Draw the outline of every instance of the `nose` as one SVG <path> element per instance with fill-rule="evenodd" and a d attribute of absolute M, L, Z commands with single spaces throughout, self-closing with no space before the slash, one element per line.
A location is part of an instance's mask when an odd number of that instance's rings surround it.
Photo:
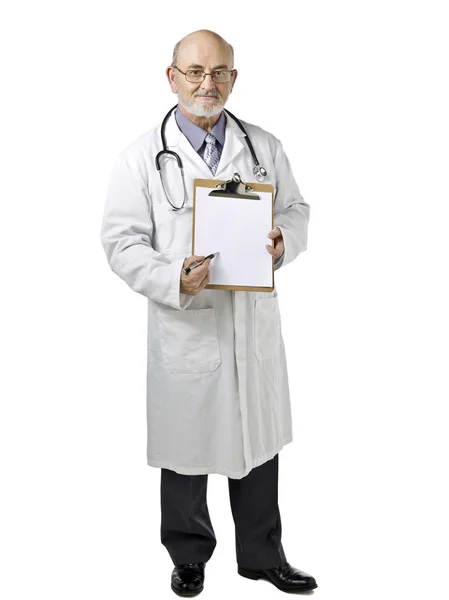
<path fill-rule="evenodd" d="M 215 84 L 212 79 L 212 75 L 210 74 L 206 74 L 205 78 L 202 83 L 201 86 L 202 89 L 207 90 L 211 90 L 215 88 Z"/>

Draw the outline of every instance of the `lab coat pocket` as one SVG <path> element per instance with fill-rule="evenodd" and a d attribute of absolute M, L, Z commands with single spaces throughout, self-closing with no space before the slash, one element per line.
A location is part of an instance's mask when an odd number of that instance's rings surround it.
<path fill-rule="evenodd" d="M 210 308 L 179 310 L 157 309 L 162 354 L 165 365 L 170 373 L 177 374 L 189 374 L 214 371 L 221 363 L 221 358 L 215 312 L 214 308 Z"/>
<path fill-rule="evenodd" d="M 255 351 L 258 360 L 261 361 L 265 359 L 272 358 L 279 353 L 280 341 L 280 319 L 278 299 L 275 295 L 274 297 L 260 298 L 255 301 L 254 329 Z"/>

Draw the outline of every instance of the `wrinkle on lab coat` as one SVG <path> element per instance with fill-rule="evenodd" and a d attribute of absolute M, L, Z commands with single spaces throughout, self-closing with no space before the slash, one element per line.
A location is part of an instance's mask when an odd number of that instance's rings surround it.
<path fill-rule="evenodd" d="M 172 114 L 167 123 L 166 134 L 168 148 L 178 153 L 182 159 L 188 197 L 183 209 L 174 212 L 167 201 L 155 165 L 155 156 L 161 149 L 160 125 L 141 135 L 116 157 L 110 178 L 101 228 L 101 240 L 110 268 L 134 290 L 148 299 L 147 350 L 147 462 L 150 466 L 170 469 L 181 474 L 220 474 L 240 480 L 254 468 L 273 458 L 292 438 L 292 421 L 287 369 L 277 292 L 257 292 L 205 289 L 195 296 L 180 293 L 180 275 L 185 258 L 191 256 L 192 230 L 193 179 L 212 178 L 210 170 L 179 129 Z M 275 189 L 274 226 L 281 228 L 286 252 L 274 268 L 289 265 L 307 246 L 307 231 L 310 208 L 301 195 L 281 143 L 276 137 L 259 127 L 243 121 L 260 161 L 269 174 L 264 183 L 272 183 Z M 227 180 L 237 171 L 244 181 L 253 182 L 253 160 L 241 130 L 232 118 L 227 118 L 226 139 L 215 178 Z M 173 204 L 180 207 L 185 193 L 176 161 L 165 156 L 161 161 L 166 186 Z"/>

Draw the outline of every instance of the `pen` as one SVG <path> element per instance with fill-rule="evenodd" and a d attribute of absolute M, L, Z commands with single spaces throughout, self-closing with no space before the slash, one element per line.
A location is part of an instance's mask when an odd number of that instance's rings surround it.
<path fill-rule="evenodd" d="M 186 274 L 187 274 L 193 269 L 201 265 L 205 260 L 209 258 L 213 258 L 219 254 L 219 252 L 215 252 L 207 256 L 203 259 L 200 261 L 196 261 L 192 263 L 182 271 Z"/>

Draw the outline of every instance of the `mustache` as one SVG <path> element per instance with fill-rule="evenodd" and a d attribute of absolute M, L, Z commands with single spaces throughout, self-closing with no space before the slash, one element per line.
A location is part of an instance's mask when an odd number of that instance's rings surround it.
<path fill-rule="evenodd" d="M 200 94 L 195 94 L 195 97 L 201 96 L 205 96 L 210 97 L 219 98 L 220 96 L 216 94 L 211 94 L 204 93 Z"/>

